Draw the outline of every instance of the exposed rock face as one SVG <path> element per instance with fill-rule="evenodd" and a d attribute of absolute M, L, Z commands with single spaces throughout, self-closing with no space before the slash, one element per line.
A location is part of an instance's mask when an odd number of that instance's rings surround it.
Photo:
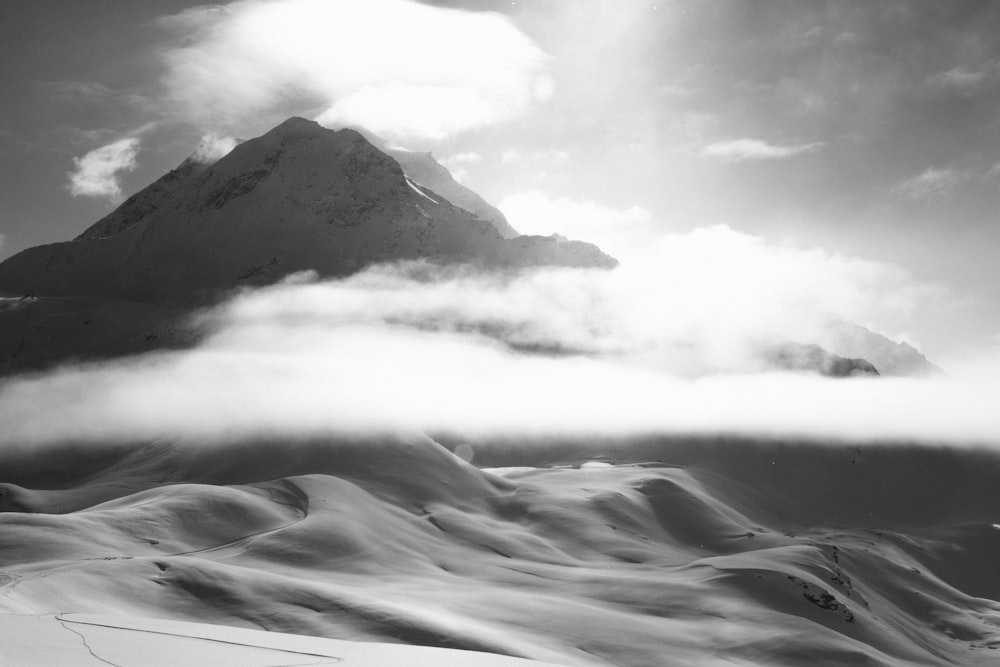
<path fill-rule="evenodd" d="M 81 295 L 170 304 L 186 304 L 209 299 L 238 285 L 270 283 L 296 271 L 313 270 L 324 276 L 347 275 L 375 262 L 421 258 L 441 262 L 464 262 L 494 268 L 518 268 L 540 265 L 612 267 L 617 262 L 592 245 L 550 237 L 503 238 L 493 222 L 485 220 L 407 177 L 398 162 L 353 130 L 331 131 L 304 119 L 291 118 L 263 136 L 245 142 L 210 167 L 188 161 L 131 199 L 73 241 L 31 248 L 0 264 L 0 290 L 20 294 L 59 296 Z"/>
<path fill-rule="evenodd" d="M 789 342 L 766 350 L 763 355 L 766 362 L 780 369 L 786 370 L 811 372 L 830 377 L 879 376 L 879 372 L 873 364 L 862 358 L 844 358 L 816 345 Z"/>

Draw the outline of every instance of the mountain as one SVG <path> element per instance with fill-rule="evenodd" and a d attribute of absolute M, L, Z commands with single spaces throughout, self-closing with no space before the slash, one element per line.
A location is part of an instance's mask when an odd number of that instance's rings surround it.
<path fill-rule="evenodd" d="M 243 142 L 214 163 L 196 153 L 68 242 L 30 248 L 0 263 L 0 293 L 15 297 L 0 299 L 0 374 L 39 368 L 74 359 L 105 358 L 194 344 L 201 335 L 188 319 L 194 307 L 215 302 L 239 286 L 271 284 L 291 273 L 310 269 L 323 276 L 344 276 L 378 262 L 407 259 L 465 263 L 499 269 L 545 265 L 611 267 L 618 263 L 593 245 L 557 237 L 517 236 L 502 214 L 456 181 L 426 153 L 395 151 L 398 161 L 353 129 L 329 130 L 302 118 L 292 118 L 260 137 Z M 437 187 L 460 201 L 456 207 Z"/>
<path fill-rule="evenodd" d="M 772 367 L 783 370 L 812 372 L 828 377 L 880 376 L 876 366 L 864 358 L 857 357 L 851 358 L 842 357 L 818 345 L 789 342 L 785 344 L 765 349 L 761 357 Z"/>
<path fill-rule="evenodd" d="M 398 161 L 405 174 L 419 184 L 439 193 L 454 204 L 463 208 L 483 219 L 490 221 L 503 237 L 510 239 L 520 235 L 511 225 L 502 212 L 488 203 L 479 195 L 454 179 L 446 168 L 432 158 L 431 153 L 411 151 L 395 148 L 387 148 L 387 152 Z"/>
<path fill-rule="evenodd" d="M 302 118 L 291 118 L 262 136 L 245 141 L 213 163 L 199 151 L 68 242 L 30 248 L 0 263 L 0 291 L 17 297 L 0 301 L 0 373 L 40 367 L 75 358 L 100 358 L 191 345 L 200 337 L 185 320 L 191 308 L 215 302 L 238 287 L 271 284 L 294 272 L 312 270 L 323 276 L 345 276 L 378 262 L 419 258 L 440 263 L 467 263 L 493 269 L 549 265 L 611 268 L 617 262 L 593 245 L 560 237 L 518 236 L 500 212 L 457 181 L 427 153 L 403 150 L 356 129 L 329 130 Z M 852 325 L 842 325 L 823 347 L 790 343 L 765 348 L 762 358 L 771 367 L 834 376 L 920 374 L 938 370 L 913 348 Z"/>
<path fill-rule="evenodd" d="M 492 268 L 519 268 L 541 265 L 612 267 L 618 262 L 590 244 L 553 237 L 523 236 L 507 240 L 494 224 L 408 177 L 397 160 L 380 150 L 355 129 L 329 130 L 301 118 L 291 118 L 261 137 L 246 141 L 212 165 L 201 165 L 189 160 L 142 191 L 72 241 L 30 248 L 0 264 L 0 291 L 19 295 L 90 296 L 175 305 L 209 301 L 237 286 L 269 284 L 297 271 L 313 270 L 322 276 L 344 276 L 377 262 L 420 258 L 438 262 L 460 262 Z"/>
<path fill-rule="evenodd" d="M 510 224 L 502 212 L 490 204 L 477 193 L 463 185 L 454 179 L 448 169 L 435 160 L 430 152 L 414 151 L 397 146 L 363 128 L 355 128 L 380 149 L 394 158 L 399 164 L 406 176 L 418 184 L 438 193 L 454 204 L 493 224 L 504 238 L 513 238 L 520 235 Z"/>
<path fill-rule="evenodd" d="M 917 377 L 943 375 L 944 371 L 930 361 L 914 347 L 904 342 L 897 342 L 857 324 L 849 322 L 839 322 L 830 329 L 829 340 L 825 341 L 826 345 L 839 355 L 863 357 L 872 362 L 883 376 L 913 376 Z"/>
<path fill-rule="evenodd" d="M 197 178 L 209 166 L 190 157 L 175 168 L 149 186 L 129 198 L 115 210 L 89 227 L 74 240 L 102 239 L 113 236 L 125 230 L 166 205 L 174 198 L 180 196 Z"/>

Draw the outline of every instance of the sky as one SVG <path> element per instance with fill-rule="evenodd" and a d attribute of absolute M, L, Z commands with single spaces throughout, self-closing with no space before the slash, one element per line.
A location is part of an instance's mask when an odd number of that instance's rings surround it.
<path fill-rule="evenodd" d="M 820 258 L 819 266 L 856 266 L 864 276 L 877 275 L 882 312 L 867 306 L 862 323 L 915 344 L 935 360 L 1000 346 L 1000 287 L 993 257 L 1000 235 L 1000 5 L 979 0 L 882 2 L 829 1 L 627 0 L 417 2 L 413 0 L 246 0 L 210 5 L 178 0 L 113 1 L 7 0 L 0 11 L 0 259 L 33 245 L 69 239 L 196 150 L 221 155 L 239 138 L 257 136 L 292 114 L 314 118 L 329 126 L 363 125 L 402 147 L 431 151 L 456 177 L 505 211 L 516 228 L 595 241 L 625 259 L 638 249 L 687 248 L 718 239 L 717 252 L 703 255 L 716 273 L 733 278 L 759 265 L 739 253 L 767 247 L 764 257 Z"/>

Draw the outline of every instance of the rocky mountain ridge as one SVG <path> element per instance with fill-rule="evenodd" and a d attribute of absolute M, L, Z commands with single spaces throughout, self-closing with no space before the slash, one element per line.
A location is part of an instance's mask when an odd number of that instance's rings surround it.
<path fill-rule="evenodd" d="M 263 285 L 302 270 L 314 270 L 321 276 L 344 276 L 377 262 L 418 259 L 447 263 L 457 262 L 502 269 L 545 265 L 610 268 L 618 263 L 591 244 L 552 237 L 525 236 L 507 240 L 493 224 L 407 177 L 398 162 L 354 130 L 329 130 L 304 119 L 292 118 L 260 137 L 244 142 L 211 166 L 186 162 L 134 197 L 72 241 L 30 248 L 0 264 L 0 290 L 10 293 L 52 296 L 84 295 L 169 304 L 200 302 L 240 285 Z"/>

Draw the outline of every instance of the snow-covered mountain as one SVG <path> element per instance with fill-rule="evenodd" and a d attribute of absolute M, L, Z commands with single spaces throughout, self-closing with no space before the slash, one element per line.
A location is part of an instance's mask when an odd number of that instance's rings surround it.
<path fill-rule="evenodd" d="M 493 269 L 539 266 L 612 267 L 618 262 L 593 245 L 560 237 L 519 236 L 498 210 L 456 180 L 427 153 L 403 150 L 356 129 L 329 130 L 302 118 L 292 118 L 260 137 L 243 142 L 214 163 L 196 153 L 70 241 L 31 248 L 0 263 L 0 292 L 19 297 L 0 302 L 0 373 L 35 368 L 74 358 L 101 358 L 194 344 L 200 336 L 182 321 L 193 307 L 213 303 L 240 287 L 271 284 L 296 271 L 311 270 L 322 276 L 347 276 L 379 262 L 419 259 L 441 264 L 458 263 Z M 830 340 L 811 341 L 824 347 L 788 342 L 767 346 L 760 354 L 766 367 L 836 376 L 925 374 L 937 369 L 914 349 L 853 325 L 842 325 Z"/>
<path fill-rule="evenodd" d="M 313 270 L 324 276 L 344 276 L 377 262 L 411 259 L 448 263 L 459 262 L 494 268 L 542 265 L 612 267 L 617 262 L 591 244 L 554 237 L 522 236 L 507 240 L 496 223 L 463 207 L 406 175 L 399 162 L 352 129 L 329 130 L 302 118 L 292 118 L 260 137 L 246 141 L 211 166 L 189 160 L 141 192 L 72 241 L 30 248 L 0 264 L 0 292 L 52 296 L 83 295 L 173 304 L 204 300 L 241 285 L 272 283 L 296 271 Z M 430 175 L 423 180 L 444 183 L 451 179 Z M 417 160 L 428 173 L 427 158 Z"/>

